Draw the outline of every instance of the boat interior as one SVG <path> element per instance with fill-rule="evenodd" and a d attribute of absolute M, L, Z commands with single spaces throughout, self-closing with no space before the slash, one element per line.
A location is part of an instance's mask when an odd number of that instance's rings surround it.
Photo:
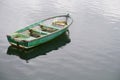
<path fill-rule="evenodd" d="M 40 24 L 36 26 L 23 31 L 18 33 L 14 33 L 12 34 L 12 38 L 17 41 L 30 41 L 35 39 L 41 37 L 48 35 L 54 32 L 63 28 L 67 25 L 67 22 L 65 21 L 53 21 L 51 25 L 48 25 L 44 23 Z"/>

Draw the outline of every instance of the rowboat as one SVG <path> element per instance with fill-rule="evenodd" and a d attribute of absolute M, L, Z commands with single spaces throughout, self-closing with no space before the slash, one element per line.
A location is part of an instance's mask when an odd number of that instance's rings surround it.
<path fill-rule="evenodd" d="M 39 21 L 26 27 L 15 32 L 7 35 L 8 42 L 12 45 L 18 47 L 22 48 L 27 49 L 34 47 L 49 41 L 59 36 L 68 30 L 68 27 L 72 24 L 73 20 L 72 19 L 69 15 L 69 14 L 65 15 L 62 15 L 50 17 Z"/>

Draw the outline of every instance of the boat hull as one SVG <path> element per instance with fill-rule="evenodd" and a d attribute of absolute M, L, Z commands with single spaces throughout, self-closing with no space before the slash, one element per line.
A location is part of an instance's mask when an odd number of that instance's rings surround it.
<path fill-rule="evenodd" d="M 62 15 L 60 16 L 56 16 L 45 19 L 33 24 L 26 27 L 15 32 L 16 33 L 18 33 L 19 35 L 16 36 L 16 38 L 13 34 L 11 35 L 7 35 L 7 38 L 10 44 L 15 46 L 18 47 L 28 49 L 39 45 L 47 42 L 59 36 L 63 33 L 67 31 L 69 26 L 71 25 L 73 21 L 71 17 L 68 15 Z M 44 25 L 45 28 L 46 26 L 48 31 L 49 27 L 51 28 L 49 29 L 53 28 L 51 29 L 55 31 L 51 32 L 48 32 L 43 30 L 39 30 L 39 31 L 34 30 L 35 27 L 38 26 L 39 26 L 39 28 L 43 29 L 42 26 L 43 28 L 43 23 L 47 21 L 49 21 L 55 18 L 59 17 L 57 18 L 61 17 L 65 17 L 66 20 L 65 21 L 66 23 L 62 22 L 62 26 L 63 24 L 64 23 L 64 26 L 60 27 L 56 27 L 55 25 L 54 27 L 55 22 L 53 25 L 53 26 L 49 26 Z M 36 39 L 30 40 L 24 40 L 26 39 L 19 41 L 19 39 L 15 39 L 19 37 L 17 36 L 21 37 L 20 36 L 24 37 L 26 36 L 22 36 L 25 34 L 27 35 L 29 33 L 30 33 L 34 33 L 31 35 L 31 34 L 28 35 L 33 36 L 34 38 Z M 38 34 L 44 35 L 45 36 L 41 36 L 37 37 L 34 35 L 34 37 L 33 34 L 35 34 L 39 35 Z M 61 22 L 56 22 L 56 24 L 61 24 Z M 22 32 L 26 32 L 24 31 L 28 31 L 30 32 L 26 33 L 25 33 Z M 31 31 L 32 29 L 34 31 L 32 32 Z M 24 33 L 22 34 L 21 36 L 20 33 L 21 33 Z M 38 32 L 41 31 L 43 32 Z M 36 29 L 38 30 L 38 28 Z"/>

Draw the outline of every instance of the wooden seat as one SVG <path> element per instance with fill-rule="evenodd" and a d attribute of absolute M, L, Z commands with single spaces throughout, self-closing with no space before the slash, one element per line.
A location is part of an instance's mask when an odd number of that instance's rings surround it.
<path fill-rule="evenodd" d="M 47 26 L 44 24 L 40 24 L 40 26 L 45 26 L 46 27 L 55 29 L 60 30 L 61 28 L 60 27 L 52 26 Z"/>
<path fill-rule="evenodd" d="M 26 41 L 30 41 L 36 39 L 35 37 L 29 36 L 25 34 L 19 33 L 15 33 L 10 36 L 16 41 L 19 42 Z"/>
<path fill-rule="evenodd" d="M 40 30 L 32 28 L 28 29 L 39 34 L 46 34 L 47 35 L 51 33 Z"/>

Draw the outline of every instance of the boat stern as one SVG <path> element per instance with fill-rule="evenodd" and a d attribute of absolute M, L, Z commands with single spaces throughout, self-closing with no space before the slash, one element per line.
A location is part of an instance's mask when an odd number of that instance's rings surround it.
<path fill-rule="evenodd" d="M 7 39 L 9 43 L 13 46 L 24 48 L 27 48 L 25 49 L 29 48 L 28 43 L 27 41 L 17 41 L 13 39 L 10 35 L 7 35 Z"/>

